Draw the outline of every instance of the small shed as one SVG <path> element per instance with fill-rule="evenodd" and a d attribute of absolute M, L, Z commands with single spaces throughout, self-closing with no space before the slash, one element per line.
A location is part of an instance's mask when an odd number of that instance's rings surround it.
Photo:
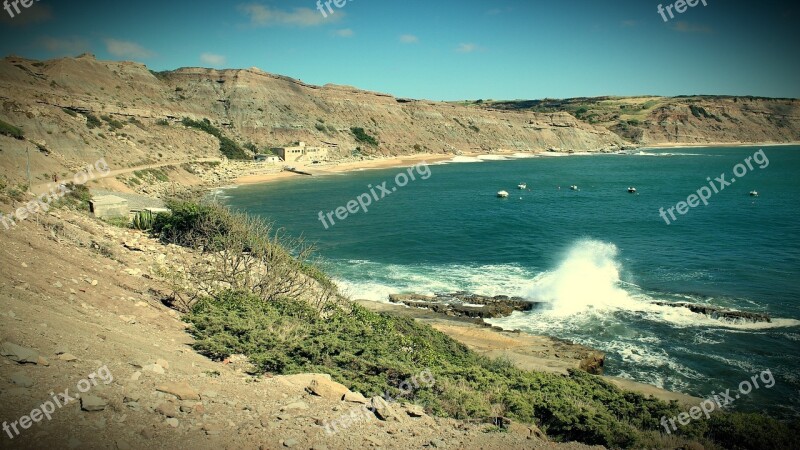
<path fill-rule="evenodd" d="M 124 217 L 128 217 L 130 211 L 127 199 L 112 195 L 101 195 L 92 198 L 89 203 L 90 212 L 94 214 L 95 217 L 101 218 Z"/>

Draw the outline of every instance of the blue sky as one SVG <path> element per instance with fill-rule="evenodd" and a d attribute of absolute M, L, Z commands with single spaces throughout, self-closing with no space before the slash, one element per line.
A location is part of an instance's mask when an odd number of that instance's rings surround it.
<path fill-rule="evenodd" d="M 344 84 L 406 97 L 440 100 L 479 99 L 527 99 L 611 95 L 666 95 L 715 94 L 800 97 L 798 7 L 787 1 L 706 0 L 665 22 L 657 10 L 658 4 L 670 5 L 666 0 L 510 0 L 490 1 L 351 0 L 326 18 L 317 9 L 316 0 L 254 1 L 139 1 L 133 2 L 40 0 L 14 17 L 0 9 L 0 54 L 45 59 L 91 52 L 101 59 L 142 61 L 155 71 L 190 66 L 229 68 L 258 67 L 266 71 L 292 77 L 314 84 Z"/>

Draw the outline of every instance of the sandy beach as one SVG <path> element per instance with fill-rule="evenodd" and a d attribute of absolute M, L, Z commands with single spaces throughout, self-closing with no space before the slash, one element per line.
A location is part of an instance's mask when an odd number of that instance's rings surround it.
<path fill-rule="evenodd" d="M 371 160 L 315 165 L 294 165 L 297 170 L 320 175 L 340 173 L 363 170 L 370 170 L 412 166 L 423 162 L 432 163 L 451 160 L 457 155 L 443 154 L 419 154 L 406 156 Z M 247 175 L 237 178 L 233 183 L 237 185 L 257 184 L 289 179 L 295 177 L 304 176 L 293 172 L 283 171 L 276 167 L 274 171 L 268 173 Z"/>

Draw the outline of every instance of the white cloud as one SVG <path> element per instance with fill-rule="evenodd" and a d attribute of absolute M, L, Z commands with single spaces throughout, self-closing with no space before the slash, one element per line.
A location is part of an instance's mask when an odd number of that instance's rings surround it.
<path fill-rule="evenodd" d="M 403 43 L 410 44 L 417 43 L 419 42 L 419 38 L 417 36 L 409 34 L 405 34 L 400 36 L 399 40 Z"/>
<path fill-rule="evenodd" d="M 220 67 L 225 65 L 227 61 L 226 57 L 224 55 L 220 55 L 211 53 L 202 53 L 200 56 L 200 61 L 204 64 L 213 67 Z"/>
<path fill-rule="evenodd" d="M 88 41 L 80 37 L 56 38 L 49 36 L 43 36 L 36 41 L 36 46 L 42 48 L 51 53 L 62 55 L 73 55 L 73 56 L 90 51 L 90 45 Z"/>
<path fill-rule="evenodd" d="M 353 30 L 348 28 L 349 29 L 344 29 L 336 30 L 334 33 L 336 36 L 346 38 L 353 37 L 355 34 Z"/>
<path fill-rule="evenodd" d="M 327 18 L 318 11 L 307 8 L 296 8 L 291 11 L 286 11 L 278 9 L 274 9 L 264 5 L 256 3 L 238 5 L 238 9 L 250 18 L 251 26 L 264 27 L 275 25 L 283 25 L 303 27 L 307 27 L 316 26 L 342 19 L 346 14 L 337 9 L 334 14 L 328 14 Z"/>
<path fill-rule="evenodd" d="M 129 41 L 123 41 L 109 38 L 105 40 L 106 45 L 108 52 L 115 56 L 120 58 L 143 59 L 149 58 L 155 55 L 154 53 L 146 49 L 137 43 Z"/>
<path fill-rule="evenodd" d="M 478 50 L 480 48 L 476 45 L 471 43 L 461 43 L 456 49 L 457 52 L 462 53 L 471 53 Z"/>

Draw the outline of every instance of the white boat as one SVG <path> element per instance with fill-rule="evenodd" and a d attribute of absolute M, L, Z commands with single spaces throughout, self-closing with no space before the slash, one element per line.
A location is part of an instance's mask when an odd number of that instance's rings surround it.
<path fill-rule="evenodd" d="M 628 187 L 628 193 L 637 193 L 637 189 L 634 187 Z"/>
<path fill-rule="evenodd" d="M 509 195 L 510 194 L 506 191 L 502 190 L 497 193 L 497 197 L 502 198 L 507 198 Z"/>
<path fill-rule="evenodd" d="M 579 190 L 578 186 L 576 185 L 571 185 L 570 188 L 570 190 L 577 191 Z"/>
<path fill-rule="evenodd" d="M 521 182 L 523 183 L 518 184 L 518 189 L 523 190 L 527 189 L 527 184 L 525 182 Z"/>
<path fill-rule="evenodd" d="M 756 191 L 754 190 L 750 192 L 749 195 L 753 197 L 758 197 L 759 195 L 760 194 Z"/>

